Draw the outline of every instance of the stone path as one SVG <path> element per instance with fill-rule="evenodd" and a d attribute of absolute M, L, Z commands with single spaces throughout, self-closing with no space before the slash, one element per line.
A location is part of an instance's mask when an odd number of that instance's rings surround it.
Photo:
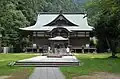
<path fill-rule="evenodd" d="M 33 73 L 30 77 L 29 79 L 65 79 L 64 75 L 63 75 L 58 67 L 39 67 L 35 68 L 35 69 Z"/>

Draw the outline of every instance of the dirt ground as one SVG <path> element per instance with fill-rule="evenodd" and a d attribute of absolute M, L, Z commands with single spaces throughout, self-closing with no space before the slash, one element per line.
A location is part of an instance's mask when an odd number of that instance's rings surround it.
<path fill-rule="evenodd" d="M 115 74 L 104 72 L 96 72 L 98 73 L 94 73 L 93 75 L 87 75 L 76 77 L 71 78 L 73 79 L 120 79 L 120 74 Z M 29 79 L 29 74 L 26 72 L 28 72 L 27 68 L 26 70 L 15 73 L 14 73 L 9 76 L 0 76 L 0 79 Z"/>
<path fill-rule="evenodd" d="M 5 79 L 11 77 L 9 76 L 0 76 L 0 79 Z"/>
<path fill-rule="evenodd" d="M 98 72 L 96 73 L 92 74 L 94 75 L 88 75 L 90 76 L 86 75 L 77 77 L 73 77 L 72 79 L 120 79 L 120 74 L 115 74 L 104 72 Z"/>
<path fill-rule="evenodd" d="M 26 68 L 23 72 L 23 70 L 15 73 L 13 73 L 9 76 L 0 76 L 0 79 L 29 79 L 29 76 L 28 72 L 29 72 Z"/>

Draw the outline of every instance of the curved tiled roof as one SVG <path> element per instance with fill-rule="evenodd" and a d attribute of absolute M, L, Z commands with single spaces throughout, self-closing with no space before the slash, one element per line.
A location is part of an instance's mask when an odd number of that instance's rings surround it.
<path fill-rule="evenodd" d="M 35 25 L 23 28 L 19 28 L 22 30 L 35 31 L 49 31 L 59 26 L 43 26 L 51 22 L 56 19 L 59 15 L 59 13 L 40 13 L 42 14 L 38 14 L 37 20 Z M 88 25 L 87 21 L 87 17 L 85 17 L 85 14 L 77 13 L 63 13 L 62 15 L 68 20 L 73 23 L 79 26 L 61 26 L 71 31 L 92 31 L 92 27 Z"/>

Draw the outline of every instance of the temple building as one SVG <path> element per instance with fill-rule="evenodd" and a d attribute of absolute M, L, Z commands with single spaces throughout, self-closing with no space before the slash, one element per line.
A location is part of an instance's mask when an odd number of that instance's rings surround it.
<path fill-rule="evenodd" d="M 31 41 L 34 47 L 35 46 L 36 46 L 40 48 L 41 50 L 43 46 L 47 46 L 50 47 L 51 52 L 65 52 L 65 50 L 67 47 L 71 47 L 73 51 L 74 50 L 78 50 L 81 49 L 83 45 L 86 46 L 87 44 L 89 48 L 90 38 L 90 32 L 92 31 L 92 27 L 88 25 L 86 14 L 82 13 L 65 13 L 61 12 L 55 13 L 49 13 L 45 12 L 43 13 L 39 13 L 35 25 L 23 28 L 20 28 L 20 30 L 31 33 Z M 57 49 L 62 49 L 58 51 Z"/>

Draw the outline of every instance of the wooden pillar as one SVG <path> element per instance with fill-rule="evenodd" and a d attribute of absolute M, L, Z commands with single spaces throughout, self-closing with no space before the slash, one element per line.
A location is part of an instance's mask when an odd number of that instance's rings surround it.
<path fill-rule="evenodd" d="M 33 52 L 33 43 L 34 33 L 33 31 L 32 40 L 32 54 Z M 36 37 L 36 32 L 35 35 Z"/>
<path fill-rule="evenodd" d="M 86 36 L 86 31 L 85 33 L 85 38 Z"/>
<path fill-rule="evenodd" d="M 50 37 L 52 37 L 52 31 L 50 34 Z"/>
<path fill-rule="evenodd" d="M 76 49 L 74 49 L 75 51 L 76 54 Z"/>
<path fill-rule="evenodd" d="M 68 45 L 70 45 L 70 33 L 68 33 Z"/>

